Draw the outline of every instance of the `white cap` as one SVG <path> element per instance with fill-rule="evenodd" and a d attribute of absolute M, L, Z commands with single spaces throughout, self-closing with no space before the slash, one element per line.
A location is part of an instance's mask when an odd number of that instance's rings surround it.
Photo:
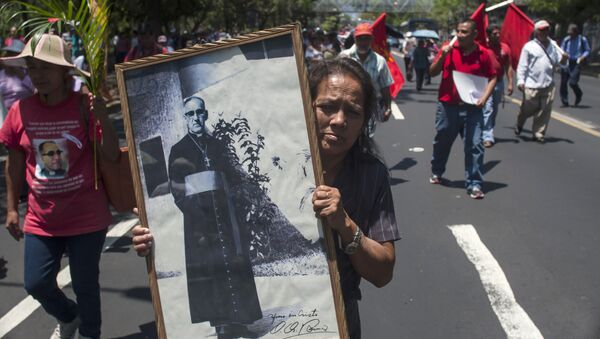
<path fill-rule="evenodd" d="M 545 20 L 540 20 L 536 22 L 534 26 L 535 30 L 545 29 L 546 28 L 550 27 L 550 24 Z"/>

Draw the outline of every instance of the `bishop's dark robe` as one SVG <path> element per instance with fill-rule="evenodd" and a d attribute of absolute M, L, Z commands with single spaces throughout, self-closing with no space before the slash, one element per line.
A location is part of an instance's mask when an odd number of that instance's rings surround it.
<path fill-rule="evenodd" d="M 170 189 L 177 205 L 184 215 L 185 258 L 190 311 L 192 323 L 210 321 L 212 326 L 227 324 L 249 324 L 262 317 L 249 254 L 249 232 L 242 219 L 237 217 L 234 200 L 230 193 L 230 187 L 241 184 L 242 179 L 240 166 L 228 153 L 226 147 L 219 141 L 209 135 L 198 137 L 189 133 L 172 147 L 169 159 Z"/>

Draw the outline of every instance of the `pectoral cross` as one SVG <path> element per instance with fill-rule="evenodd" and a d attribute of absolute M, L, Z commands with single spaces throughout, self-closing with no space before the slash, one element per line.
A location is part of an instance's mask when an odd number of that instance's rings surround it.
<path fill-rule="evenodd" d="M 210 169 L 211 163 L 211 162 L 207 155 L 206 151 L 204 151 L 204 158 L 205 166 L 208 168 L 206 169 Z"/>
<path fill-rule="evenodd" d="M 202 155 L 204 159 L 205 166 L 210 170 L 211 162 L 207 154 L 207 150 L 208 146 L 207 144 L 202 145 L 205 147 L 201 147 L 199 143 L 197 142 L 195 137 L 191 134 L 190 133 L 190 137 L 193 142 Z"/>

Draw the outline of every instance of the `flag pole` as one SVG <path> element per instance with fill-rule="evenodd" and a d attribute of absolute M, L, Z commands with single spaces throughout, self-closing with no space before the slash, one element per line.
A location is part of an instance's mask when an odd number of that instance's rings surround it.
<path fill-rule="evenodd" d="M 499 8 L 506 6 L 514 2 L 514 0 L 507 0 L 505 1 L 492 6 L 486 8 L 485 11 L 488 12 L 492 11 Z"/>

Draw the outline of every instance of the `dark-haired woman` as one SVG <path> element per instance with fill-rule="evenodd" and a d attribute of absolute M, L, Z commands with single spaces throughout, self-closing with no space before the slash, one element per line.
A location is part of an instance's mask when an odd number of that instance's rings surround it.
<path fill-rule="evenodd" d="M 384 286 L 392 279 L 395 260 L 394 242 L 400 238 L 396 223 L 388 171 L 382 161 L 375 155 L 373 142 L 365 134 L 367 123 L 376 108 L 376 96 L 370 77 L 358 62 L 348 58 L 341 58 L 333 60 L 317 62 L 312 66 L 309 77 L 310 89 L 318 126 L 318 138 L 324 172 L 325 184 L 317 187 L 312 198 L 313 206 L 316 216 L 326 219 L 328 224 L 339 236 L 337 255 L 350 338 L 357 339 L 361 336 L 358 302 L 361 298 L 359 283 L 363 277 L 378 287 Z M 133 242 L 135 250 L 141 255 L 148 255 L 153 238 L 148 229 L 136 226 L 133 231 Z"/>

